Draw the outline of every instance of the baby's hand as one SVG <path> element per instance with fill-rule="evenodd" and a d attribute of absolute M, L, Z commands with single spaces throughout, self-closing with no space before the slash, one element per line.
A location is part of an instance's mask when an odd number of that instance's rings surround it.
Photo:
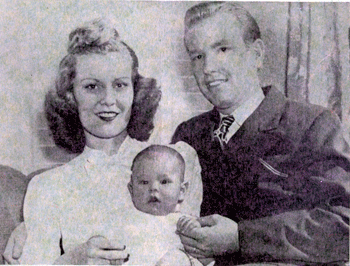
<path fill-rule="evenodd" d="M 186 235 L 191 232 L 194 228 L 201 228 L 201 226 L 198 220 L 194 217 L 183 216 L 178 220 L 177 225 L 177 231 L 181 233 L 182 234 Z"/>

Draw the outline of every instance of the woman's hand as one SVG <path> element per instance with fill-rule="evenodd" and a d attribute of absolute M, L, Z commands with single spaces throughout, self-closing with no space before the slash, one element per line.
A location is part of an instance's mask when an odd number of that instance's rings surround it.
<path fill-rule="evenodd" d="M 104 265 L 108 264 L 115 265 L 121 265 L 127 261 L 129 256 L 125 250 L 125 245 L 121 245 L 118 243 L 114 243 L 106 238 L 102 236 L 95 236 L 90 238 L 87 242 L 65 252 L 66 253 L 56 260 L 54 264 L 58 264 L 81 265 L 85 264 L 90 265 Z"/>
<path fill-rule="evenodd" d="M 20 264 L 19 259 L 22 254 L 23 248 L 24 247 L 27 236 L 26 228 L 24 222 L 22 222 L 22 223 L 18 225 L 12 233 L 7 243 L 3 256 L 6 263 L 7 264 Z"/>
<path fill-rule="evenodd" d="M 87 249 L 88 263 L 89 265 L 94 264 L 102 264 L 121 265 L 128 261 L 129 255 L 126 251 L 126 246 L 118 243 L 114 243 L 106 238 L 102 236 L 95 236 L 90 238 L 87 244 Z"/>
<path fill-rule="evenodd" d="M 196 219 L 201 225 L 200 229 L 199 227 L 191 221 L 180 218 L 177 229 L 186 251 L 191 255 L 199 259 L 206 258 L 211 258 L 217 255 L 222 255 L 227 252 L 235 252 L 239 250 L 238 227 L 237 223 L 232 220 L 216 214 Z"/>

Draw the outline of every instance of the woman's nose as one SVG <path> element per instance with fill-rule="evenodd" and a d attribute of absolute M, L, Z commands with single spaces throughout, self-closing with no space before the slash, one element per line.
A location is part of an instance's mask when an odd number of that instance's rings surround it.
<path fill-rule="evenodd" d="M 108 105 L 106 106 L 111 106 L 115 104 L 116 104 L 117 100 L 117 93 L 115 89 L 111 86 L 107 86 L 104 91 L 101 101 L 101 104 Z"/>

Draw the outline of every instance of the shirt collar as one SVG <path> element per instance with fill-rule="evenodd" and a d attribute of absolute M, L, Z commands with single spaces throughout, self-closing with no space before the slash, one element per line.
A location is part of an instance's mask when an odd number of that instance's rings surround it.
<path fill-rule="evenodd" d="M 87 146 L 85 146 L 83 153 L 80 155 L 82 159 L 86 159 L 86 163 L 95 165 L 98 164 L 106 165 L 109 164 L 115 164 L 122 165 L 126 164 L 126 166 L 130 166 L 125 162 L 129 162 L 124 158 L 129 158 L 132 152 L 134 152 L 133 147 L 137 147 L 140 146 L 139 142 L 136 140 L 131 138 L 128 135 L 119 148 L 118 152 L 116 154 L 110 155 L 107 154 L 103 151 L 95 149 L 93 149 Z"/>
<path fill-rule="evenodd" d="M 240 126 L 244 123 L 247 118 L 254 112 L 263 100 L 265 96 L 264 95 L 262 90 L 258 90 L 258 91 L 254 93 L 251 97 L 240 106 L 232 113 L 231 114 L 234 118 L 236 123 Z M 221 122 L 222 118 L 228 116 L 220 113 L 220 120 Z"/>

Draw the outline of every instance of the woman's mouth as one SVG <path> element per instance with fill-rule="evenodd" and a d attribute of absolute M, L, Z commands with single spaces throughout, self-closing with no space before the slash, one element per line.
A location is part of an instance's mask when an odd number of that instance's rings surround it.
<path fill-rule="evenodd" d="M 96 114 L 101 120 L 108 122 L 113 121 L 118 115 L 118 113 L 116 112 L 100 112 Z"/>

